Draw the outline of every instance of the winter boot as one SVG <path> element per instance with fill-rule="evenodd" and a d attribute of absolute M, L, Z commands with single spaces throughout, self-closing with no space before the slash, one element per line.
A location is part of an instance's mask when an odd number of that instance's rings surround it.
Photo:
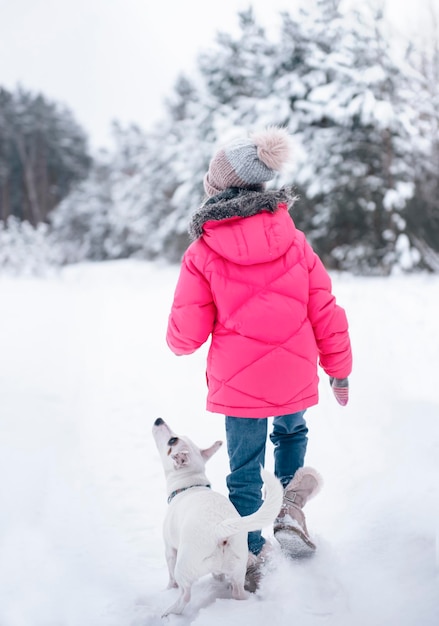
<path fill-rule="evenodd" d="M 283 502 L 281 510 L 274 523 L 274 535 L 285 553 L 294 558 L 310 556 L 315 552 L 316 547 L 309 535 L 306 525 L 305 516 L 302 509 L 310 498 L 314 496 L 320 491 L 322 483 L 321 477 L 314 469 L 307 467 L 298 469 L 290 483 L 285 488 Z"/>
<path fill-rule="evenodd" d="M 259 587 L 267 565 L 267 559 L 272 551 L 273 549 L 272 544 L 266 541 L 260 553 L 256 555 L 251 552 L 249 552 L 244 586 L 245 590 L 252 593 L 256 592 Z"/>

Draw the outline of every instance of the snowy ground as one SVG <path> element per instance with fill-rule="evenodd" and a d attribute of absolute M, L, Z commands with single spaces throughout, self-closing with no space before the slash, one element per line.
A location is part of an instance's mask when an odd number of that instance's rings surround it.
<path fill-rule="evenodd" d="M 163 336 L 178 269 L 130 261 L 72 267 L 45 279 L 0 277 L 1 309 L 0 344 L 0 626 L 151 626 L 161 624 L 160 612 L 170 604 L 177 591 L 165 590 L 167 579 L 161 531 L 166 505 L 164 477 L 151 434 L 152 422 L 160 415 L 178 432 L 187 435 L 203 446 L 224 438 L 223 417 L 205 412 L 204 362 L 205 348 L 193 356 L 177 358 L 168 351 Z M 276 625 L 321 626 L 437 626 L 439 622 L 439 495 L 439 341 L 438 337 L 439 277 L 420 276 L 373 280 L 334 275 L 335 292 L 350 319 L 355 361 L 349 406 L 341 409 L 332 397 L 325 374 L 321 378 L 321 403 L 308 412 L 310 439 L 307 464 L 315 466 L 324 476 L 325 486 L 321 494 L 306 507 L 309 526 L 319 544 L 319 552 L 312 561 L 291 564 L 275 553 L 275 569 L 265 577 L 261 590 L 245 602 L 233 601 L 225 587 L 207 577 L 194 586 L 193 601 L 182 616 L 170 616 L 167 624 L 209 626 Z M 227 454 L 223 447 L 208 464 L 208 475 L 216 489 L 226 494 Z M 269 446 L 267 465 L 273 463 Z"/>

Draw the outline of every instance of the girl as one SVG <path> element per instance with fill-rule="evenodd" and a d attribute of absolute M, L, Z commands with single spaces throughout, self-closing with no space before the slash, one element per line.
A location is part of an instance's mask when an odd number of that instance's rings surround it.
<path fill-rule="evenodd" d="M 265 186 L 290 158 L 290 139 L 285 129 L 272 127 L 225 146 L 214 154 L 203 182 L 208 198 L 193 216 L 189 230 L 193 241 L 184 255 L 167 328 L 167 344 L 176 355 L 190 354 L 212 337 L 207 362 L 207 410 L 225 415 L 230 471 L 227 480 L 230 499 L 242 516 L 257 510 L 262 503 L 260 466 L 264 465 L 268 417 L 274 417 L 270 439 L 274 445 L 274 472 L 284 486 L 284 502 L 274 527 L 274 535 L 284 549 L 295 556 L 316 550 L 306 527 L 303 506 L 320 488 L 320 477 L 315 470 L 304 466 L 308 430 L 304 416 L 306 409 L 318 403 L 318 363 L 328 375 L 337 400 L 344 406 L 348 400 L 348 377 L 353 366 L 346 314 L 336 302 L 328 273 L 301 231 L 297 229 L 288 211 L 296 199 L 290 189 L 266 190 Z M 258 581 L 258 572 L 268 549 L 261 532 L 248 533 L 249 561 L 247 588 L 254 591 Z"/>

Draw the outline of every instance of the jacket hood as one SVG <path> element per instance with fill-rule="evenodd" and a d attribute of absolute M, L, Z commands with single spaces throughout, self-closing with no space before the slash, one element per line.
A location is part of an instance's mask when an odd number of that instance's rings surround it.
<path fill-rule="evenodd" d="M 209 199 L 194 213 L 189 228 L 189 234 L 193 240 L 202 236 L 205 243 L 224 258 L 243 265 L 268 262 L 284 254 L 291 245 L 295 237 L 295 226 L 287 210 L 295 203 L 296 198 L 291 189 L 285 188 L 275 191 L 252 191 L 235 188 L 231 188 Z"/>

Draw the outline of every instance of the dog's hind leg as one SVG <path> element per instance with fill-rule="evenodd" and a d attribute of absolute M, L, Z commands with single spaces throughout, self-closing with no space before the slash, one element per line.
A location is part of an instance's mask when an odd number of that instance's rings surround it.
<path fill-rule="evenodd" d="M 180 594 L 177 600 L 166 612 L 166 614 L 173 613 L 178 614 L 182 613 L 185 607 L 189 602 L 191 598 L 191 591 L 192 585 L 198 578 L 208 572 L 202 570 L 200 562 L 196 559 L 195 561 L 190 558 L 193 551 L 193 547 L 187 544 L 178 549 L 178 555 L 175 566 L 174 579 L 180 591 Z"/>
<path fill-rule="evenodd" d="M 245 539 L 244 549 L 239 551 L 241 557 L 232 565 L 230 573 L 230 580 L 232 588 L 232 597 L 237 600 L 246 600 L 249 596 L 244 587 L 247 564 L 247 540 Z"/>
<path fill-rule="evenodd" d="M 162 617 L 166 617 L 170 614 L 181 614 L 186 606 L 189 602 L 191 597 L 191 590 L 190 586 L 185 587 L 181 586 L 180 595 L 176 602 L 167 609 L 162 615 Z"/>
<path fill-rule="evenodd" d="M 232 590 L 232 598 L 238 600 L 246 600 L 249 596 L 249 594 L 245 590 L 242 582 L 237 582 L 235 578 L 231 580 Z"/>
<path fill-rule="evenodd" d="M 229 575 L 230 585 L 231 583 L 232 598 L 238 600 L 244 600 L 249 597 L 247 592 L 244 587 L 246 567 L 246 558 L 242 561 L 238 561 L 234 567 L 232 567 Z"/>

